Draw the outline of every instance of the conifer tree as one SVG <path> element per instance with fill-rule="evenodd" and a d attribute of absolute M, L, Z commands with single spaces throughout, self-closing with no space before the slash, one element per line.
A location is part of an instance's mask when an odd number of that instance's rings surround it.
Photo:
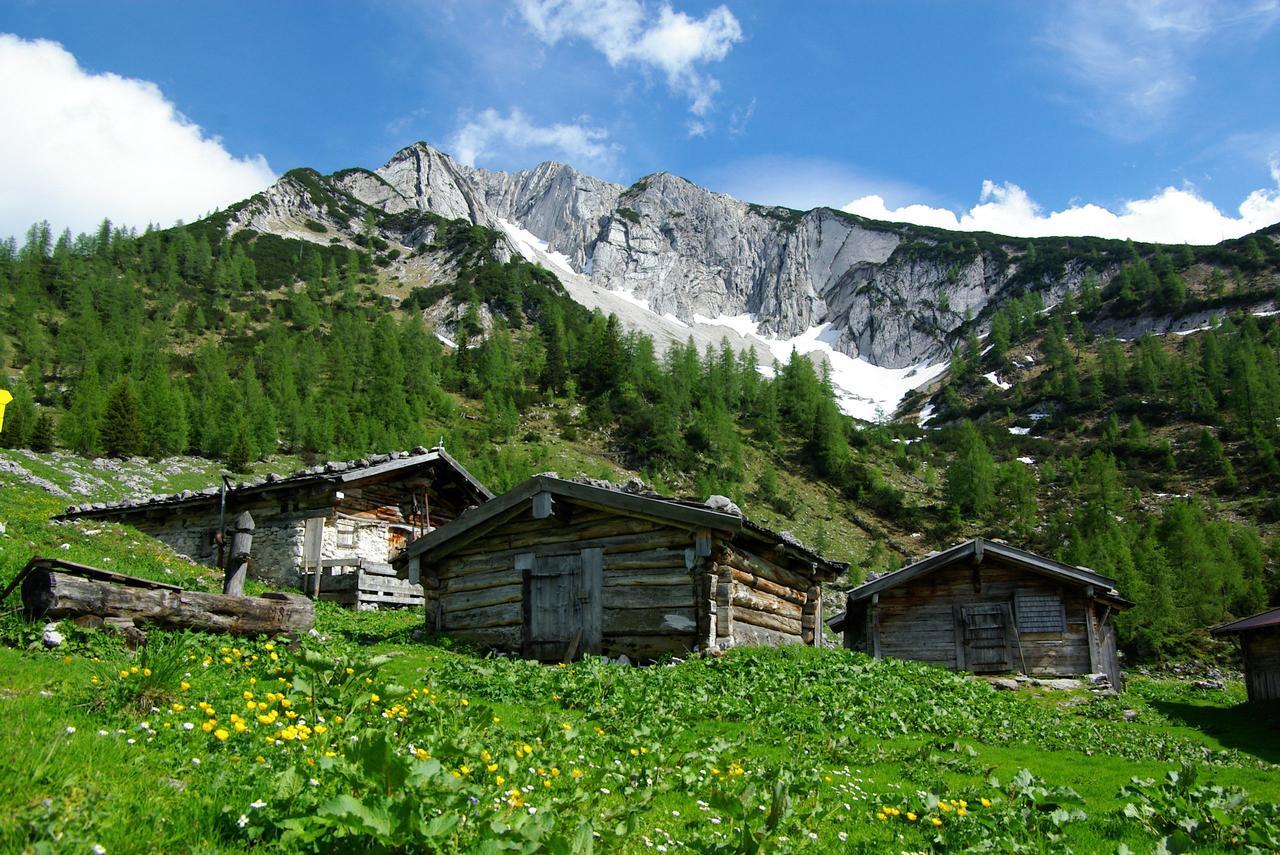
<path fill-rule="evenodd" d="M 61 421 L 60 432 L 65 445 L 80 455 L 95 456 L 101 449 L 100 427 L 105 397 L 103 393 L 95 363 L 90 360 L 74 389 L 70 411 Z"/>
<path fill-rule="evenodd" d="M 120 458 L 135 456 L 142 453 L 146 443 L 142 428 L 139 403 L 132 381 L 128 375 L 123 375 L 113 386 L 109 392 L 101 423 L 101 434 L 104 451 L 108 457 Z"/>
<path fill-rule="evenodd" d="M 966 518 L 975 523 L 983 520 L 992 508 L 995 492 L 996 471 L 994 462 L 980 433 L 970 421 L 964 420 L 958 425 L 956 437 L 956 455 L 947 470 L 946 479 L 946 493 L 949 513 L 956 525 Z"/>

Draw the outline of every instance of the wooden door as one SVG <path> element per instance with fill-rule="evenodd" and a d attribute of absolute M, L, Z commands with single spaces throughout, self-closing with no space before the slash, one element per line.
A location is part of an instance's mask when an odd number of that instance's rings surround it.
<path fill-rule="evenodd" d="M 521 555 L 518 562 L 526 574 L 525 656 L 543 661 L 560 661 L 600 652 L 602 637 L 602 550 L 597 548 L 572 553 L 549 555 Z"/>
<path fill-rule="evenodd" d="M 956 630 L 961 642 L 959 646 L 963 661 L 957 663 L 961 669 L 976 672 L 1012 671 L 1012 659 L 1009 646 L 1010 624 L 1008 605 L 1001 603 L 984 603 L 960 606 Z"/>

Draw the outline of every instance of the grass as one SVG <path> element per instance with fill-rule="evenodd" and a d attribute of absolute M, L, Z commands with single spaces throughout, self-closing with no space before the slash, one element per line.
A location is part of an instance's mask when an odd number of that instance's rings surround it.
<path fill-rule="evenodd" d="M 112 636 L 63 625 L 67 644 L 47 652 L 12 604 L 0 619 L 0 796 L 9 809 L 0 818 L 1 851 L 264 851 L 585 851 L 589 840 L 602 851 L 911 851 L 989 846 L 1008 851 L 1150 851 L 1169 833 L 1159 818 L 1181 810 L 1199 851 L 1227 850 L 1232 836 L 1280 834 L 1280 711 L 1248 707 L 1239 684 L 1204 691 L 1173 681 L 1138 678 L 1119 699 L 1078 692 L 1004 692 L 926 665 L 868 659 L 841 649 L 739 649 L 721 657 L 636 669 L 592 660 L 561 668 L 481 655 L 444 638 L 417 640 L 418 613 L 353 613 L 322 602 L 316 611 L 320 637 L 301 644 L 153 631 L 144 653 L 130 654 Z M 93 523 L 57 526 L 46 519 L 66 502 L 20 484 L 0 488 L 0 579 L 6 579 L 36 551 L 208 588 L 218 585 L 217 572 L 191 564 L 126 527 Z M 1185 816 L 1228 795 L 1158 783 L 1174 770 L 1210 785 L 1249 793 L 1190 820 Z M 593 460 L 591 447 L 565 444 L 565 464 Z M 1122 792 L 1136 778 L 1154 782 Z"/>

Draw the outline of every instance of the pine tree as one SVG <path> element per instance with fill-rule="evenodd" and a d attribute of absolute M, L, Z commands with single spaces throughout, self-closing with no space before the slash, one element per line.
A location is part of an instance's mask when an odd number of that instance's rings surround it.
<path fill-rule="evenodd" d="M 47 408 L 42 408 L 36 420 L 29 442 L 30 449 L 35 452 L 46 453 L 54 449 L 56 440 L 57 428 L 53 415 Z"/>
<path fill-rule="evenodd" d="M 18 382 L 12 390 L 13 399 L 5 408 L 3 427 L 0 431 L 0 446 L 12 448 L 28 448 L 33 434 L 36 428 L 37 414 L 36 406 L 28 385 L 24 382 Z"/>
<path fill-rule="evenodd" d="M 249 427 L 242 415 L 236 419 L 236 426 L 234 430 L 234 437 L 228 450 L 227 457 L 228 466 L 235 472 L 248 472 L 253 456 L 253 451 L 250 439 L 250 432 Z"/>
<path fill-rule="evenodd" d="M 123 375 L 113 386 L 108 396 L 101 423 L 101 435 L 103 447 L 107 456 L 117 458 L 129 457 L 141 454 L 145 446 L 138 398 L 129 375 Z"/>
<path fill-rule="evenodd" d="M 74 389 L 70 411 L 61 421 L 60 432 L 66 446 L 82 456 L 95 456 L 101 450 L 101 438 L 100 429 L 104 404 L 104 398 L 95 364 L 90 360 Z"/>
<path fill-rule="evenodd" d="M 972 422 L 965 420 L 958 425 L 956 440 L 956 455 L 947 470 L 946 491 L 949 512 L 954 523 L 958 524 L 967 517 L 972 522 L 982 521 L 992 508 L 995 492 L 996 471 L 994 462 L 982 437 Z"/>

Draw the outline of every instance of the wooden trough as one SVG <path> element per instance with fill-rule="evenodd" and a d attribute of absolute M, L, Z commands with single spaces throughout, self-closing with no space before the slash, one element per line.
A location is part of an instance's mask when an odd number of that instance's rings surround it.
<path fill-rule="evenodd" d="M 95 616 L 112 623 L 147 623 L 170 629 L 188 629 L 250 636 L 305 632 L 314 625 L 314 606 L 305 596 L 275 592 L 255 597 L 188 591 L 174 585 L 147 580 L 58 559 L 33 557 L 0 596 L 0 602 L 20 584 L 24 612 L 30 619 L 57 619 Z"/>
<path fill-rule="evenodd" d="M 417 608 L 425 606 L 425 599 L 422 586 L 397 577 L 391 565 L 357 558 L 323 559 L 320 566 L 319 599 L 336 602 L 360 611 L 369 611 L 390 608 Z M 315 570 L 301 573 L 301 586 L 304 591 L 315 591 Z"/>

